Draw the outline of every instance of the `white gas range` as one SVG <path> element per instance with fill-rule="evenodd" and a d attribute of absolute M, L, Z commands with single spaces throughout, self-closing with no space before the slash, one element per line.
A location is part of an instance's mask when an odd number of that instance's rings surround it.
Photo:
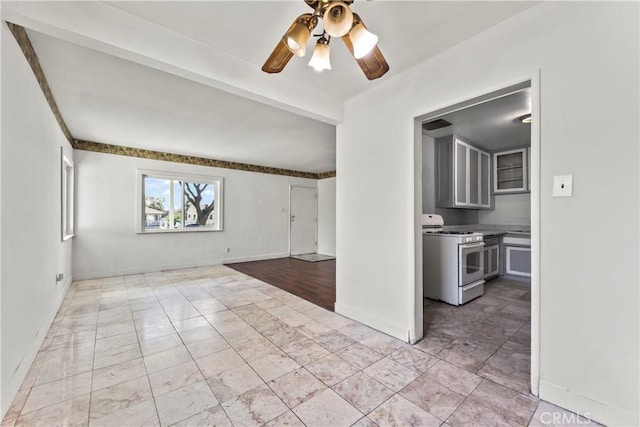
<path fill-rule="evenodd" d="M 484 293 L 483 267 L 484 261 L 484 249 L 483 234 L 467 231 L 447 231 L 443 230 L 444 222 L 442 216 L 434 214 L 424 214 L 422 219 L 423 231 L 423 285 L 424 297 L 444 301 L 453 305 L 460 305 L 480 296 Z"/>

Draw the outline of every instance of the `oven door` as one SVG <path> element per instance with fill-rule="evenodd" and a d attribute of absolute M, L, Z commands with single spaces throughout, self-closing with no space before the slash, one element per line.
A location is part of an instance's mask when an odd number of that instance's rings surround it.
<path fill-rule="evenodd" d="M 479 242 L 475 243 L 459 244 L 459 286 L 464 286 L 482 280 L 484 275 L 484 242 Z"/>

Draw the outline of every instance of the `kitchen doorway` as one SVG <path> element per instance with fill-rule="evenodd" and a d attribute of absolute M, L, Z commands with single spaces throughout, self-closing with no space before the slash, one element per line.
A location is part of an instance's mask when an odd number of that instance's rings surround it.
<path fill-rule="evenodd" d="M 310 254 L 315 254 L 317 250 L 317 189 L 313 187 L 290 185 L 290 225 L 289 229 L 290 245 L 290 256 L 294 256 Z"/>
<path fill-rule="evenodd" d="M 530 359 L 527 369 L 529 384 L 525 384 L 533 395 L 538 395 L 540 330 L 539 312 L 540 276 L 539 272 L 540 234 L 540 89 L 539 74 L 490 90 L 482 91 L 461 101 L 449 103 L 442 107 L 415 118 L 415 201 L 415 264 L 416 268 L 415 299 L 415 329 L 417 338 L 424 334 L 425 339 L 417 344 L 430 347 L 431 352 L 436 350 L 433 344 L 447 343 L 448 335 L 432 336 L 429 341 L 429 327 L 438 322 L 440 331 L 455 327 L 450 323 L 457 320 L 462 328 L 465 320 L 473 319 L 472 325 L 479 320 L 490 322 L 490 312 L 498 306 L 490 307 L 491 303 L 499 301 L 503 293 L 512 300 L 521 299 L 525 304 L 520 301 L 498 309 L 514 316 L 524 314 L 529 319 L 517 335 L 515 330 L 510 332 L 517 344 L 527 343 L 525 348 Z M 486 304 L 482 303 L 482 297 L 464 305 L 451 306 L 423 298 L 423 279 L 429 272 L 423 270 L 422 213 L 449 213 L 454 219 L 449 224 L 480 224 L 478 214 L 469 209 L 451 209 L 445 210 L 431 199 L 438 196 L 435 189 L 423 199 L 424 189 L 423 173 L 429 173 L 435 176 L 437 169 L 421 161 L 423 156 L 423 123 L 445 127 L 451 125 L 446 122 L 462 110 L 527 90 L 530 95 L 530 112 L 532 121 L 530 125 L 530 146 L 527 152 L 528 161 L 526 166 L 530 174 L 526 189 L 520 193 L 527 193 L 529 205 L 527 211 L 530 222 L 530 257 L 530 284 L 525 287 L 517 281 L 509 282 L 513 277 L 495 279 L 493 289 L 487 293 Z M 472 342 L 454 344 L 455 336 L 451 342 L 451 355 L 441 354 L 460 366 L 466 363 L 473 365 L 476 361 L 473 357 L 465 360 L 465 351 L 477 343 L 476 356 L 491 346 L 483 347 L 482 343 Z M 425 150 L 433 165 L 436 153 L 433 148 Z M 432 313 L 439 309 L 439 313 L 450 312 L 438 320 Z M 493 346 L 501 338 L 494 335 L 488 338 Z M 495 146 L 488 150 L 492 156 L 499 151 Z M 493 188 L 492 198 L 499 193 L 500 188 Z M 526 313 L 514 313 L 525 306 Z M 474 200 L 466 200 L 467 204 L 473 204 Z M 480 364 L 477 370 L 483 369 L 484 364 Z M 445 123 L 433 123 L 443 119 Z M 522 120 L 520 116 L 511 120 Z M 458 131 L 450 128 L 452 134 Z M 492 173 L 492 181 L 496 180 Z M 499 350 L 492 354 L 498 355 Z M 446 351 L 446 347 L 439 351 Z M 461 206 L 448 206 L 454 208 Z M 428 212 L 423 209 L 433 210 Z"/>

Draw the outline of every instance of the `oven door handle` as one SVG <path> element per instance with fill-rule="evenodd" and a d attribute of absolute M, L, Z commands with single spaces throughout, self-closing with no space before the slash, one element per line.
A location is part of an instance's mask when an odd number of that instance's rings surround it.
<path fill-rule="evenodd" d="M 469 248 L 480 247 L 485 245 L 484 242 L 478 242 L 476 243 L 469 243 L 461 244 L 460 247 L 463 248 Z"/>
<path fill-rule="evenodd" d="M 483 285 L 485 282 L 484 280 L 480 280 L 482 281 L 475 282 L 471 284 L 467 285 L 466 285 L 462 287 L 463 291 L 467 291 L 476 287 L 479 286 Z"/>

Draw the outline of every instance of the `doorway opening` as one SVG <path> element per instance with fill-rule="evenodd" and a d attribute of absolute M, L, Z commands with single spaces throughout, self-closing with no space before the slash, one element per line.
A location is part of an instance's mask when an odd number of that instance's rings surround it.
<path fill-rule="evenodd" d="M 528 79 L 436 110 L 416 118 L 416 167 L 416 289 L 416 335 L 424 337 L 417 345 L 447 362 L 522 393 L 538 394 L 539 368 L 539 242 L 540 231 L 539 172 L 540 137 L 539 132 L 539 77 L 534 75 Z M 473 241 L 482 240 L 485 244 L 481 257 L 475 258 L 480 275 L 473 275 L 473 283 L 462 283 L 464 269 L 475 265 L 462 256 L 464 241 L 462 235 Z M 423 233 L 423 219 L 431 228 L 435 222 L 442 227 L 441 233 Z M 526 115 L 534 119 L 528 123 L 523 120 Z"/>
<path fill-rule="evenodd" d="M 289 250 L 290 256 L 299 256 L 316 254 L 317 248 L 317 189 L 313 187 L 309 187 L 290 185 L 290 215 L 289 238 Z"/>

